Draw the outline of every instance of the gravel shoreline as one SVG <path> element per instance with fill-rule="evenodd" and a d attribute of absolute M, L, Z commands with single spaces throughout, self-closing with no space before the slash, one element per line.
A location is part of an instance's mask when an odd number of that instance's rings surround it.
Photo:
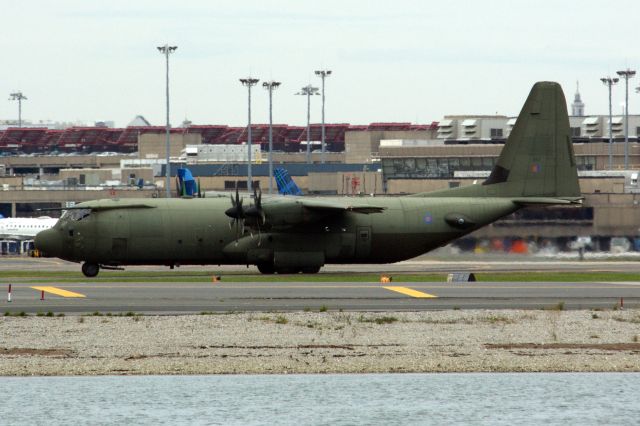
<path fill-rule="evenodd" d="M 640 372 L 640 310 L 613 311 L 454 310 L 456 311 L 371 313 L 349 312 L 244 313 L 210 315 L 160 316 L 134 316 L 0 317 L 0 376 L 92 375 L 332 373 L 433 372 Z"/>

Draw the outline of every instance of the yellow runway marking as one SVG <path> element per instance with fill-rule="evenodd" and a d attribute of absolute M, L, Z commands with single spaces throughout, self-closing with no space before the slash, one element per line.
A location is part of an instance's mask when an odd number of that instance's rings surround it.
<path fill-rule="evenodd" d="M 405 287 L 395 286 L 387 286 L 382 288 L 384 288 L 388 290 L 397 292 L 416 298 L 437 298 L 437 296 L 431 294 L 425 293 Z"/>
<path fill-rule="evenodd" d="M 34 286 L 30 288 L 32 288 L 39 291 L 43 291 L 64 297 L 69 298 L 85 298 L 86 296 L 82 294 L 73 292 L 55 287 L 49 286 Z"/>

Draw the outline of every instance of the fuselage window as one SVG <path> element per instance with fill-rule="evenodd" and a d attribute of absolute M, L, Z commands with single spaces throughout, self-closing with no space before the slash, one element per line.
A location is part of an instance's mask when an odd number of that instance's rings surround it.
<path fill-rule="evenodd" d="M 67 210 L 63 215 L 61 218 L 62 219 L 74 221 L 79 221 L 84 219 L 90 216 L 91 210 L 89 209 L 74 209 L 72 210 Z"/>

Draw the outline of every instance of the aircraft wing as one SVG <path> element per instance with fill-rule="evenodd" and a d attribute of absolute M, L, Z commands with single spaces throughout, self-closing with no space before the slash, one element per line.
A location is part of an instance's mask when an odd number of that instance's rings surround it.
<path fill-rule="evenodd" d="M 122 201 L 115 199 L 102 199 L 98 200 L 83 202 L 70 207 L 37 209 L 40 211 L 51 211 L 72 210 L 89 209 L 94 211 L 130 208 L 156 208 L 156 206 L 154 205 L 138 201 Z"/>
<path fill-rule="evenodd" d="M 347 211 L 364 214 L 379 213 L 386 209 L 386 207 L 376 206 L 350 199 L 348 199 L 337 201 L 334 200 L 330 201 L 326 201 L 319 199 L 300 198 L 294 200 L 297 204 L 301 204 L 305 208 L 311 210 L 334 212 L 340 212 Z"/>
<path fill-rule="evenodd" d="M 350 213 L 363 214 L 370 214 L 381 213 L 386 207 L 375 205 L 363 200 L 354 199 L 348 198 L 336 200 L 337 199 L 326 200 L 304 197 L 289 197 L 283 196 L 266 199 L 262 205 L 262 209 L 267 223 L 275 226 L 286 225 L 293 225 L 305 223 L 312 223 L 321 220 L 325 217 Z"/>

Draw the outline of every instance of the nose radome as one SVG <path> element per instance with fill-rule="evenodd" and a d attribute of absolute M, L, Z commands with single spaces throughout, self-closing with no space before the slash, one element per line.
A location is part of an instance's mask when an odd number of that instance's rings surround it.
<path fill-rule="evenodd" d="M 48 229 L 38 233 L 35 237 L 34 242 L 35 248 L 41 252 L 42 257 L 58 257 L 61 245 L 60 237 L 58 231 L 53 229 Z"/>

